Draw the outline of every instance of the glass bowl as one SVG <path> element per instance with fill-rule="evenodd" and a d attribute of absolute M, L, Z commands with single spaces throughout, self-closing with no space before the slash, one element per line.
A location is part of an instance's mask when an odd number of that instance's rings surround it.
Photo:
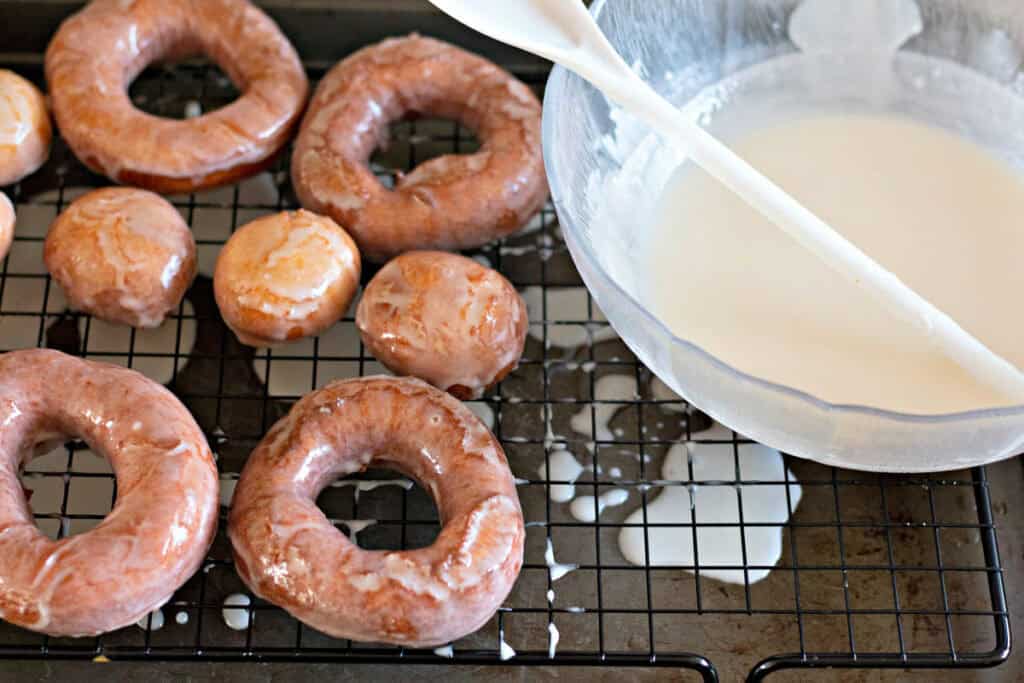
<path fill-rule="evenodd" d="M 590 8 L 614 46 L 656 89 L 709 128 L 725 135 L 730 126 L 740 126 L 745 112 L 768 119 L 774 110 L 792 112 L 795 105 L 909 115 L 974 139 L 1021 167 L 1024 163 L 1024 16 L 1015 3 L 983 0 L 804 0 L 843 6 L 842 12 L 854 12 L 810 48 L 789 28 L 797 0 L 598 0 Z M 643 127 L 612 107 L 592 86 L 559 66 L 550 76 L 544 104 L 544 150 L 553 198 L 565 239 L 586 285 L 611 324 L 643 363 L 682 397 L 735 431 L 782 451 L 828 464 L 853 469 L 908 473 L 956 470 L 1008 458 L 1024 449 L 1024 406 L 941 415 L 911 415 L 854 405 L 834 405 L 806 393 L 740 372 L 705 350 L 672 333 L 636 296 L 637 237 L 670 175 L 647 177 L 642 185 L 636 175 L 622 174 L 623 166 L 637 163 L 636 150 L 646 144 L 651 155 L 662 147 Z M 861 66 L 878 62 L 879 52 L 890 62 L 896 91 L 880 96 Z M 605 190 L 610 179 L 626 185 L 618 189 L 632 200 L 610 207 Z M 828 87 L 804 88 L 810 68 L 827 75 Z"/>

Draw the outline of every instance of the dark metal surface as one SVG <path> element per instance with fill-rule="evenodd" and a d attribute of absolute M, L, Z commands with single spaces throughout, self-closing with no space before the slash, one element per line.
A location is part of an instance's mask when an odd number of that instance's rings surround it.
<path fill-rule="evenodd" d="M 607 326 L 587 296 L 581 314 L 567 317 L 547 305 L 553 291 L 582 288 L 549 207 L 529 231 L 478 252 L 520 288 L 541 287 L 543 305 L 532 321 L 542 338 L 530 340 L 522 367 L 485 399 L 516 476 L 528 526 L 526 561 L 520 580 L 502 610 L 482 631 L 454 644 L 454 657 L 334 640 L 305 627 L 272 605 L 255 600 L 248 629 L 232 632 L 220 617 L 225 596 L 246 590 L 232 569 L 227 539 L 221 530 L 202 571 L 180 590 L 164 610 L 167 623 L 161 630 L 132 627 L 94 639 L 54 639 L 0 624 L 0 658 L 331 662 L 499 664 L 502 639 L 518 651 L 511 664 L 600 665 L 689 668 L 706 681 L 717 680 L 714 664 L 699 653 L 714 651 L 764 659 L 750 674 L 751 681 L 788 668 L 929 668 L 994 666 L 1007 659 L 1010 640 L 1006 598 L 985 470 L 924 477 L 894 477 L 848 472 L 786 458 L 803 487 L 803 500 L 782 529 L 784 553 L 778 567 L 760 584 L 726 585 L 702 575 L 699 545 L 692 567 L 632 566 L 623 559 L 615 541 L 630 511 L 645 508 L 663 486 L 692 486 L 694 481 L 660 482 L 661 462 L 671 445 L 703 438 L 704 418 L 667 410 L 682 407 L 652 397 L 649 372 L 614 338 L 567 351 L 545 343 L 556 328 L 573 328 L 599 335 Z M 20 213 L 16 245 L 0 276 L 0 337 L 136 367 L 165 361 L 171 368 L 171 388 L 189 406 L 218 453 L 222 474 L 238 473 L 252 447 L 300 394 L 336 377 L 369 374 L 380 370 L 360 345 L 326 340 L 257 354 L 238 344 L 219 319 L 208 278 L 200 277 L 187 296 L 195 313 L 178 313 L 170 347 L 153 349 L 127 333 L 119 348 L 96 348 L 93 323 L 63 309 L 44 269 L 26 256 L 40 250 L 47 223 L 83 188 L 107 184 L 83 168 L 59 140 L 46 168 L 9 191 Z M 306 56 L 325 64 L 368 41 L 417 28 L 481 49 L 485 46 L 412 0 L 397 14 L 371 2 L 308 2 L 290 11 L 281 3 L 267 3 Z M 331 518 L 377 520 L 357 538 L 367 548 L 420 547 L 437 534 L 436 510 L 422 489 L 388 486 L 356 494 L 352 488 L 330 489 L 318 502 Z M 254 197 L 246 186 L 172 199 L 197 231 L 201 251 L 213 254 L 232 231 L 254 216 L 295 206 L 284 158 L 269 177 L 273 192 Z M 209 110 L 234 98 L 232 84 L 207 65 L 148 70 L 131 89 L 140 107 L 177 117 L 193 99 Z M 33 481 L 52 483 L 59 505 L 36 514 L 58 537 L 97 524 L 104 511 L 78 509 L 74 492 L 86 482 L 107 482 L 113 502 L 113 475 L 95 468 L 74 443 L 56 463 L 29 474 Z M 597 523 L 579 523 L 547 495 L 553 482 L 538 474 L 552 453 L 549 427 L 590 467 L 577 484 L 582 493 L 595 495 L 614 487 L 629 491 L 628 504 L 605 512 Z M 375 157 L 376 169 L 384 180 L 434 155 L 473 149 L 472 134 L 449 122 L 420 121 L 396 125 L 391 145 Z M 39 82 L 39 43 L 73 4 L 66 2 L 0 2 L 0 26 L 20 26 L 7 48 L 23 52 L 9 63 Z M 571 416 L 609 404 L 595 395 L 596 379 L 613 373 L 636 377 L 640 397 L 615 402 L 614 438 L 595 441 L 570 429 Z M 580 567 L 554 584 L 543 557 L 547 539 L 553 540 L 558 560 Z M 745 481 L 737 454 L 734 479 L 699 486 L 772 486 L 787 496 L 793 481 Z M 544 75 L 528 59 L 513 58 L 524 78 L 540 90 Z M 294 393 L 270 387 L 281 373 L 308 378 Z M 548 624 L 561 630 L 561 642 L 553 659 L 548 652 Z M 716 523 L 673 524 L 692 536 Z M 208 232 L 211 215 L 224 221 L 220 235 Z M 183 345 L 189 325 L 197 329 L 194 347 Z M 348 316 L 337 328 L 351 336 L 354 321 Z M 173 621 L 179 610 L 190 617 L 184 626 Z M 712 440 L 736 447 L 741 437 Z M 550 587 L 557 593 L 554 605 L 544 597 Z M 746 521 L 740 531 L 765 525 Z"/>

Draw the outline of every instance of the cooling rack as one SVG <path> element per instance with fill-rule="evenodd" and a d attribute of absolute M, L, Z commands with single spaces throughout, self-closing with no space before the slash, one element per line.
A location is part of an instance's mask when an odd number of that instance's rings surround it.
<path fill-rule="evenodd" d="M 842 471 L 787 457 L 778 478 L 745 479 L 740 435 L 709 428 L 708 419 L 657 388 L 649 372 L 616 337 L 585 290 L 562 241 L 550 206 L 522 233 L 470 255 L 502 271 L 531 301 L 531 333 L 522 367 L 483 400 L 471 404 L 501 439 L 514 471 L 527 522 L 526 562 L 516 588 L 494 619 L 478 633 L 437 652 L 367 645 L 328 638 L 249 594 L 233 570 L 223 529 L 198 574 L 146 623 L 96 638 L 53 639 L 0 623 L 0 657 L 34 659 L 167 660 L 633 666 L 682 668 L 707 681 L 718 680 L 714 658 L 750 661 L 749 681 L 789 668 L 956 668 L 993 666 L 1005 662 L 1011 648 L 1006 599 L 985 469 L 930 477 L 879 476 Z M 0 273 L 0 348 L 47 346 L 85 357 L 131 366 L 165 383 L 190 407 L 218 455 L 225 504 L 247 454 L 300 395 L 333 379 L 383 371 L 360 345 L 351 314 L 321 338 L 278 350 L 256 352 L 238 344 L 216 314 L 209 277 L 199 276 L 180 311 L 156 334 L 117 329 L 68 311 L 41 263 L 42 240 L 50 222 L 76 195 L 106 182 L 83 168 L 59 139 L 50 161 L 39 173 L 8 190 L 19 212 L 16 241 Z M 412 482 L 390 472 L 372 472 L 330 488 L 318 501 L 329 517 L 367 548 L 411 548 L 429 544 L 439 530 L 430 498 Z M 74 443 L 30 463 L 23 476 L 39 526 L 55 539 L 93 527 L 117 497 L 111 469 L 82 444 Z M 257 216 L 296 206 L 284 157 L 270 172 L 221 191 L 172 198 L 197 235 L 202 269 L 208 274 L 219 248 L 234 229 Z M 223 105 L 236 96 L 230 81 L 208 64 L 146 70 L 130 90 L 138 106 L 158 114 L 177 117 Z M 420 120 L 395 125 L 391 143 L 374 157 L 374 167 L 384 182 L 437 154 L 470 151 L 476 143 L 471 133 L 450 122 Z M 648 515 L 652 501 L 674 486 L 736 493 L 737 520 L 709 521 L 695 506 L 691 522 L 655 523 Z M 564 447 L 585 467 L 574 485 L 578 496 L 623 491 L 626 500 L 583 523 L 550 494 L 571 482 L 552 478 L 551 454 Z M 660 468 L 671 447 L 690 442 L 721 445 L 733 475 L 701 482 L 694 475 L 666 482 Z M 650 531 L 672 527 L 695 545 L 692 562 L 660 567 L 651 562 Z M 788 521 L 762 522 L 744 510 L 743 493 L 770 488 L 790 512 Z M 776 566 L 756 565 L 747 538 L 768 527 L 782 535 L 782 559 Z M 705 561 L 709 533 L 739 536 L 742 562 L 711 568 Z M 645 561 L 630 565 L 619 550 L 617 536 L 631 526 L 645 532 Z M 612 375 L 627 378 L 628 394 L 602 395 L 601 379 Z M 22 60 L 11 66 L 40 82 L 38 61 Z M 734 571 L 738 583 L 721 583 L 708 573 Z M 540 91 L 544 76 L 532 71 L 523 77 Z M 563 567 L 544 557 L 549 543 Z"/>

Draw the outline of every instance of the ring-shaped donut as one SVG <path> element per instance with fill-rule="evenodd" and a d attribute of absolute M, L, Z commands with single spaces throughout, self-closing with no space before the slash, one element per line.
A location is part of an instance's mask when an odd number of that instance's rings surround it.
<path fill-rule="evenodd" d="M 47 49 L 45 64 L 56 120 L 71 149 L 86 166 L 119 182 L 167 194 L 189 192 L 230 183 L 267 167 L 288 140 L 301 115 L 308 92 L 308 81 L 296 51 L 270 18 L 247 0 L 95 0 L 63 23 Z M 161 59 L 177 60 L 204 52 L 226 72 L 243 95 L 226 107 L 184 121 L 153 116 L 136 109 L 127 92 L 129 85 L 146 66 Z"/>
<path fill-rule="evenodd" d="M 483 626 L 509 593 L 522 565 L 525 530 L 514 481 L 499 443 L 477 417 L 457 400 L 419 380 L 377 377 L 339 381 L 305 397 L 270 432 L 249 458 L 234 494 L 228 528 L 238 573 L 255 594 L 283 608 L 312 627 L 339 638 L 422 647 L 451 642 Z M 432 546 L 409 551 L 367 551 L 358 547 L 332 525 L 315 503 L 318 494 L 337 478 L 364 470 L 372 463 L 394 469 L 415 479 L 434 496 L 443 528 Z"/>
<path fill-rule="evenodd" d="M 417 249 L 457 250 L 477 247 L 518 230 L 542 207 L 548 195 L 541 148 L 541 104 L 528 86 L 487 60 L 440 41 L 416 36 L 391 39 L 356 52 L 331 70 L 320 83 L 302 125 L 292 159 L 292 182 L 303 206 L 330 216 L 353 236 L 367 261 L 382 262 L 402 252 Z M 372 152 L 388 134 L 388 124 L 404 116 L 421 114 L 456 120 L 476 132 L 482 147 L 474 154 L 449 154 L 427 161 L 397 181 L 394 190 L 387 189 L 367 166 Z"/>
<path fill-rule="evenodd" d="M 169 391 L 131 370 L 77 359 L 52 350 L 26 350 L 0 355 L 0 618 L 16 625 L 55 636 L 97 635 L 132 624 L 164 603 L 198 569 L 214 537 L 218 511 L 218 480 L 215 464 L 205 438 L 186 408 Z M 117 500 L 112 510 L 98 526 L 83 533 L 54 541 L 43 535 L 37 527 L 19 480 L 19 468 L 37 452 L 68 437 L 78 437 L 110 461 L 117 481 Z"/>

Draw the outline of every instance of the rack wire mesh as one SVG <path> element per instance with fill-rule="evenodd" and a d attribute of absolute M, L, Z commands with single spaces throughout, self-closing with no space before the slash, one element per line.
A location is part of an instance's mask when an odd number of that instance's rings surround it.
<path fill-rule="evenodd" d="M 985 470 L 930 477 L 893 477 L 847 472 L 789 458 L 777 479 L 745 480 L 738 434 L 708 429 L 709 421 L 681 401 L 655 391 L 653 377 L 612 332 L 578 279 L 550 206 L 520 234 L 471 254 L 503 272 L 531 301 L 531 335 L 521 368 L 482 401 L 471 404 L 501 438 L 516 476 L 528 527 L 525 565 L 515 590 L 489 625 L 443 652 L 420 651 L 334 640 L 306 627 L 270 604 L 251 599 L 235 573 L 222 529 L 201 571 L 176 593 L 157 618 L 98 638 L 56 639 L 0 624 L 0 658 L 56 658 L 498 664 L 514 649 L 508 663 L 677 667 L 716 681 L 713 658 L 749 660 L 751 681 L 791 667 L 976 667 L 997 665 L 1008 658 L 1010 635 L 1004 588 Z M 42 240 L 51 221 L 76 195 L 106 182 L 83 168 L 59 139 L 47 167 L 8 191 L 19 210 L 15 244 L 0 273 L 0 348 L 43 346 L 136 368 L 170 387 L 192 410 L 219 456 L 224 504 L 250 450 L 298 396 L 333 379 L 382 372 L 360 343 L 351 314 L 321 338 L 267 352 L 240 346 L 218 317 L 208 276 L 199 277 L 181 310 L 158 332 L 135 332 L 69 312 L 41 263 Z M 367 548 L 406 548 L 428 545 L 439 530 L 431 499 L 414 482 L 389 472 L 369 472 L 358 481 L 339 482 L 318 501 L 329 517 Z M 56 539 L 97 525 L 116 499 L 115 481 L 106 462 L 77 442 L 29 463 L 22 477 L 40 528 Z M 224 190 L 172 198 L 195 232 L 205 275 L 232 230 L 260 215 L 295 207 L 284 157 L 272 171 Z M 190 64 L 146 71 L 131 88 L 137 105 L 168 117 L 221 106 L 236 96 L 230 81 L 210 65 Z M 473 150 L 473 135 L 452 122 L 412 121 L 394 126 L 392 143 L 374 157 L 375 168 L 385 182 L 433 155 Z M 656 523 L 648 519 L 651 502 L 672 486 L 736 491 L 737 521 L 708 521 L 694 508 L 692 522 Z M 549 494 L 570 482 L 551 478 L 550 456 L 562 444 L 587 466 L 574 485 L 581 496 L 621 490 L 629 494 L 625 504 L 595 512 L 596 522 L 581 522 Z M 687 478 L 664 482 L 659 467 L 670 448 L 692 441 L 722 445 L 734 475 L 696 482 L 691 462 Z M 713 569 L 740 572 L 738 585 L 709 578 L 705 533 L 737 535 L 744 562 Z M 694 542 L 693 562 L 664 566 L 651 564 L 650 531 L 673 528 Z M 743 493 L 762 486 L 777 492 L 791 515 L 785 523 L 759 521 L 744 509 Z M 778 566 L 758 566 L 749 559 L 748 534 L 769 526 L 784 539 Z M 617 536 L 628 526 L 644 530 L 646 562 L 630 565 L 619 551 Z M 600 379 L 616 375 L 630 378 L 631 395 L 601 395 Z M 550 541 L 560 561 L 575 566 L 564 578 L 554 574 L 544 554 Z M 39 68 L 19 65 L 17 70 L 40 80 Z M 761 570 L 772 570 L 762 582 L 750 579 Z M 804 498 L 794 504 L 797 478 Z M 625 521 L 639 509 L 641 522 Z"/>

